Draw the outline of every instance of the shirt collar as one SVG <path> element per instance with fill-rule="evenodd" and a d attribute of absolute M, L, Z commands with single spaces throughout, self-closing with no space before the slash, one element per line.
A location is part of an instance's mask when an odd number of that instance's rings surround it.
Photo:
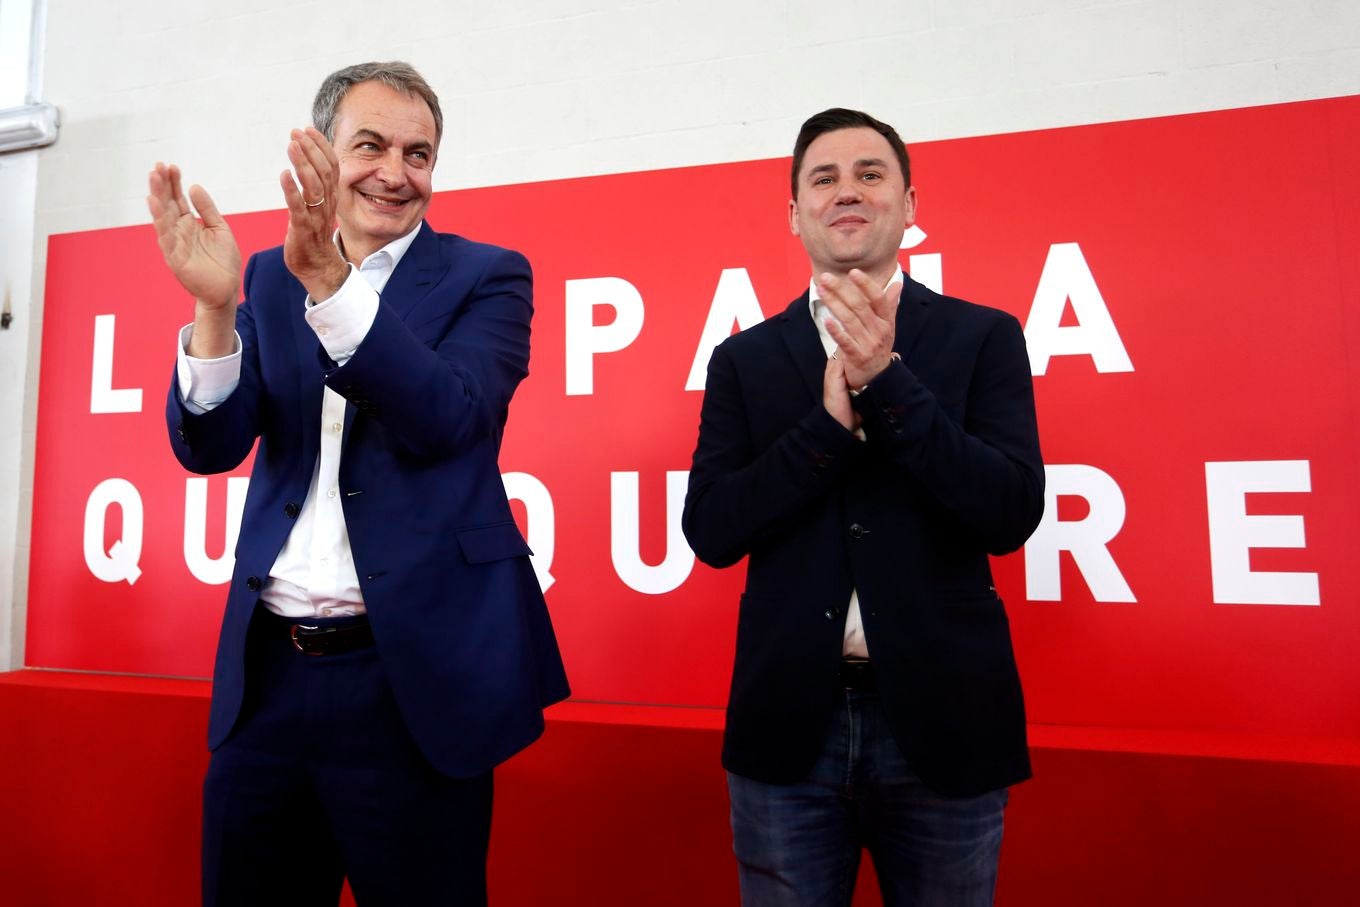
<path fill-rule="evenodd" d="M 817 310 L 820 305 L 820 295 L 816 284 L 815 277 L 809 282 L 809 310 L 816 321 L 817 317 Z M 894 273 L 886 285 L 885 288 L 895 282 L 905 283 L 903 270 L 899 262 Z"/>
<path fill-rule="evenodd" d="M 359 264 L 359 270 L 377 267 L 394 270 L 409 249 L 424 223 L 422 219 L 411 231 L 387 244 L 369 255 Z M 341 247 L 340 232 L 338 228 L 333 235 L 333 241 L 344 255 Z"/>

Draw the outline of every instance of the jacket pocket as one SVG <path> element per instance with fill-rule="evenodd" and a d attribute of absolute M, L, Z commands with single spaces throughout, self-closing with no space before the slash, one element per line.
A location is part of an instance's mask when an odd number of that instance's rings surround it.
<path fill-rule="evenodd" d="M 533 554 L 520 533 L 516 524 L 512 520 L 485 526 L 456 530 L 456 537 L 464 558 L 470 565 Z"/>

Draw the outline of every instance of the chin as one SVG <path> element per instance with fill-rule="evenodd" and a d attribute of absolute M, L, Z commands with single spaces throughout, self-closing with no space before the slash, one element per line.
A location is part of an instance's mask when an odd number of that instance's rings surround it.
<path fill-rule="evenodd" d="M 416 222 L 404 221 L 398 222 L 384 218 L 367 218 L 365 224 L 369 233 L 374 236 L 386 237 L 388 241 L 398 238 L 408 232 L 414 227 Z"/>

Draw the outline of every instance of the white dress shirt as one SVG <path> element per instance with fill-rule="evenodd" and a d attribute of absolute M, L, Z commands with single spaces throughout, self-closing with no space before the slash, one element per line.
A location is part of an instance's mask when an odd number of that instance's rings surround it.
<path fill-rule="evenodd" d="M 346 400 L 328 387 L 324 391 L 320 427 L 320 449 L 307 495 L 291 532 L 272 567 L 260 594 L 266 608 L 291 619 L 363 614 L 365 609 L 353 561 L 339 490 L 339 470 Z M 342 366 L 362 342 L 376 317 L 380 294 L 418 232 L 420 226 L 365 258 L 356 270 L 351 264 L 349 275 L 336 295 L 318 303 L 305 296 L 297 302 L 305 307 L 304 317 L 330 357 Z M 205 412 L 220 404 L 236 389 L 240 376 L 241 342 L 238 334 L 234 354 L 212 361 L 190 357 L 186 351 L 192 328 L 191 324 L 180 331 L 177 359 L 177 376 L 182 399 L 193 412 Z"/>
<path fill-rule="evenodd" d="M 842 652 L 844 656 L 868 658 L 869 654 L 858 597 L 857 590 L 852 589 L 844 632 Z M 826 355 L 830 357 L 838 348 L 828 331 L 825 323 L 827 319 L 837 320 L 825 304 L 820 301 L 818 288 L 814 279 L 810 284 L 809 299 L 809 309 Z M 903 273 L 900 263 L 887 285 L 903 281 Z M 857 430 L 857 434 L 863 439 L 862 430 Z"/>

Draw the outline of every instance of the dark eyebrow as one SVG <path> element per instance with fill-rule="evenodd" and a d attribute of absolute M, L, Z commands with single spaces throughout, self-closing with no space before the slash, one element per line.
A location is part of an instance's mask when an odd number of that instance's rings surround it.
<path fill-rule="evenodd" d="M 854 164 L 858 168 L 887 168 L 887 163 L 883 159 L 860 159 Z"/>
<path fill-rule="evenodd" d="M 376 131 L 368 128 L 358 128 L 352 138 L 352 142 L 369 140 L 385 146 L 389 143 L 387 138 Z M 420 140 L 405 147 L 403 152 L 408 153 L 420 151 L 433 152 L 433 147 L 428 141 Z"/>
<path fill-rule="evenodd" d="M 834 173 L 838 172 L 838 168 L 836 164 L 829 163 L 815 166 L 811 168 L 807 171 L 807 177 L 810 179 L 818 175 L 825 173 Z"/>

